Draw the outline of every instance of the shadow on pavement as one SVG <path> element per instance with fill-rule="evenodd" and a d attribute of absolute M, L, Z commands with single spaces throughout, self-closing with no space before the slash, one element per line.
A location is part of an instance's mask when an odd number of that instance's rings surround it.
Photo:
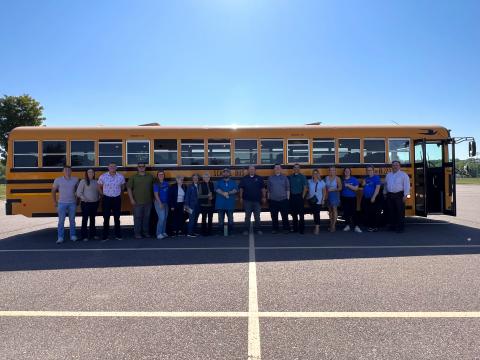
<path fill-rule="evenodd" d="M 249 261 L 248 254 L 249 241 L 248 236 L 237 234 L 228 237 L 218 236 L 192 238 L 180 237 L 160 240 L 152 239 L 134 240 L 131 228 L 124 228 L 124 240 L 77 242 L 66 241 L 60 245 L 55 244 L 56 236 L 55 229 L 46 229 L 6 238 L 0 240 L 0 271 L 40 270 L 59 269 L 123 267 L 234 263 Z M 338 231 L 334 233 L 327 232 L 326 224 L 322 225 L 322 232 L 318 235 L 312 235 L 312 223 L 307 223 L 306 234 L 302 235 L 295 233 L 274 235 L 266 232 L 262 235 L 255 235 L 256 262 L 327 260 L 337 259 L 451 255 L 480 254 L 480 229 L 468 226 L 432 220 L 415 220 L 407 224 L 406 232 L 400 234 L 383 230 L 376 233 L 358 233 Z"/>

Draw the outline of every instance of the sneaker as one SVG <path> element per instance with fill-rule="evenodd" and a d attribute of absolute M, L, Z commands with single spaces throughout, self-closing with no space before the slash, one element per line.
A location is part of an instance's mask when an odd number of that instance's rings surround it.
<path fill-rule="evenodd" d="M 98 240 L 101 238 L 98 236 L 94 236 L 93 238 L 94 240 Z"/>
<path fill-rule="evenodd" d="M 164 238 L 163 234 L 159 234 L 159 236 L 158 234 L 156 238 L 160 240 Z"/>
<path fill-rule="evenodd" d="M 189 233 L 188 235 L 187 233 L 187 237 L 191 237 L 196 238 L 197 236 L 197 235 L 193 233 Z"/>
<path fill-rule="evenodd" d="M 60 237 L 59 236 L 56 242 L 56 244 L 60 244 L 64 242 L 64 239 Z"/>
<path fill-rule="evenodd" d="M 87 242 L 90 240 L 87 238 L 83 238 L 82 240 L 83 242 Z"/>
<path fill-rule="evenodd" d="M 120 237 L 116 236 L 115 239 L 119 241 L 122 241 L 123 240 L 122 237 Z"/>
<path fill-rule="evenodd" d="M 71 236 L 71 241 L 75 242 L 76 241 L 78 240 L 77 236 Z"/>
<path fill-rule="evenodd" d="M 348 225 L 347 224 L 343 230 L 345 232 L 347 232 L 351 230 L 350 226 Z"/>
<path fill-rule="evenodd" d="M 244 230 L 242 234 L 245 236 L 248 236 L 249 234 L 249 232 L 245 230 L 245 232 Z"/>
<path fill-rule="evenodd" d="M 357 226 L 355 226 L 354 231 L 357 233 L 362 233 L 362 230 Z"/>
<path fill-rule="evenodd" d="M 367 230 L 369 232 L 374 232 L 374 228 L 369 227 Z"/>
<path fill-rule="evenodd" d="M 378 228 L 374 227 L 376 228 L 373 228 L 373 232 L 378 232 Z"/>
<path fill-rule="evenodd" d="M 166 233 L 161 234 L 164 236 L 162 237 L 168 237 L 168 234 Z"/>
<path fill-rule="evenodd" d="M 101 242 L 105 242 L 108 241 L 108 237 L 103 237 L 101 241 Z"/>
<path fill-rule="evenodd" d="M 263 232 L 260 230 L 258 230 L 257 233 L 259 235 L 263 235 Z"/>

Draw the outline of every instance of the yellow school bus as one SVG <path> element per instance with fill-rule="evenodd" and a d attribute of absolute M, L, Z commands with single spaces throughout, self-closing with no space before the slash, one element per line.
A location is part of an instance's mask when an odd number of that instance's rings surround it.
<path fill-rule="evenodd" d="M 232 170 L 233 178 L 237 180 L 245 174 L 246 167 L 251 164 L 256 165 L 258 174 L 265 177 L 272 175 L 274 163 L 283 164 L 286 174 L 290 174 L 293 164 L 299 163 L 304 174 L 310 178 L 313 169 L 319 169 L 322 176 L 327 175 L 328 166 L 336 165 L 340 176 L 344 167 L 350 167 L 354 176 L 365 177 L 365 166 L 370 163 L 382 177 L 389 171 L 391 162 L 397 159 L 411 180 L 411 195 L 406 204 L 406 215 L 456 214 L 455 193 L 455 143 L 462 140 L 472 141 L 470 146 L 476 146 L 472 138 L 455 139 L 450 136 L 450 131 L 440 126 L 337 126 L 308 125 L 285 127 L 175 127 L 153 126 L 113 127 L 17 127 L 9 133 L 7 162 L 6 215 L 20 214 L 30 217 L 52 216 L 56 215 L 50 193 L 53 180 L 61 175 L 64 163 L 72 167 L 74 177 L 83 178 L 85 170 L 91 168 L 95 169 L 97 177 L 107 170 L 107 165 L 112 162 L 116 163 L 119 171 L 127 178 L 136 172 L 136 164 L 144 161 L 148 166 L 148 171 L 155 174 L 158 169 L 165 169 L 167 180 L 173 182 L 176 175 L 184 175 L 188 182 L 192 174 L 209 172 L 213 180 L 217 180 L 226 166 Z M 127 215 L 131 211 L 129 202 L 124 194 L 122 213 Z"/>

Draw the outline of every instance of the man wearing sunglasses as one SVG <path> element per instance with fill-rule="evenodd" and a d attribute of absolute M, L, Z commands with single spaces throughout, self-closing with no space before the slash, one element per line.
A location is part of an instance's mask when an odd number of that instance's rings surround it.
<path fill-rule="evenodd" d="M 128 179 L 127 189 L 133 211 L 134 219 L 134 233 L 136 239 L 140 239 L 143 237 L 149 237 L 149 222 L 153 198 L 153 185 L 154 179 L 151 174 L 146 173 L 146 163 L 138 163 L 137 168 L 138 172 Z"/>

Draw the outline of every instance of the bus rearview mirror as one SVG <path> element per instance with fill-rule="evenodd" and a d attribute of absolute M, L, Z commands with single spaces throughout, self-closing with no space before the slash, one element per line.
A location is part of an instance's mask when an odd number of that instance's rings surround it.
<path fill-rule="evenodd" d="M 469 144 L 469 157 L 475 157 L 476 155 L 476 143 L 475 141 L 471 141 Z"/>

